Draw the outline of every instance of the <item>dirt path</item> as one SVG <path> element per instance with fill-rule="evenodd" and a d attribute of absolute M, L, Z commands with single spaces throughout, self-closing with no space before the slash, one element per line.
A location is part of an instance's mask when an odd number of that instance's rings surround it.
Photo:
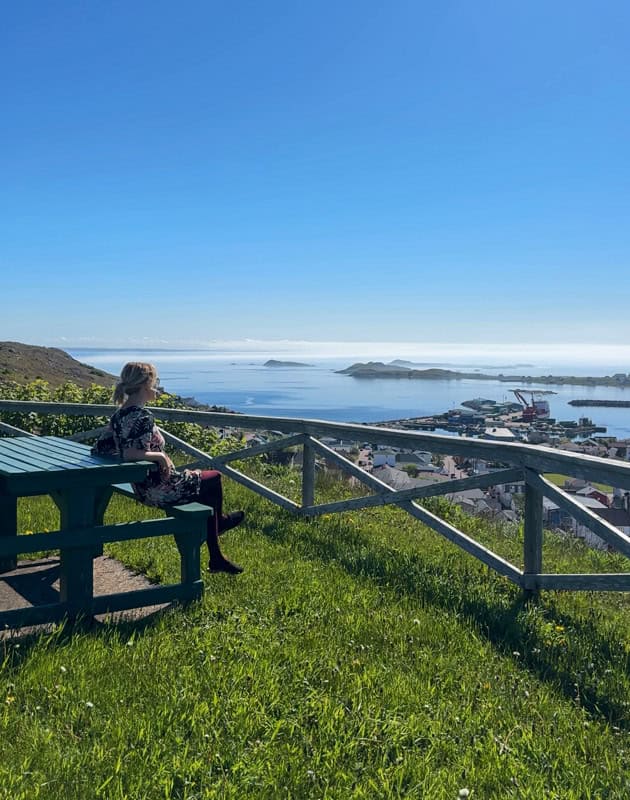
<path fill-rule="evenodd" d="M 0 611 L 58 602 L 59 596 L 59 558 L 52 557 L 36 560 L 18 562 L 18 569 L 0 574 Z M 102 556 L 94 559 L 94 595 L 109 594 L 147 588 L 152 584 L 144 575 L 135 573 L 116 560 L 108 556 Z M 136 620 L 149 616 L 168 606 L 160 605 L 139 608 L 111 615 L 112 619 Z M 13 630 L 0 631 L 0 640 L 4 638 L 14 638 L 18 632 L 22 636 L 35 632 L 50 629 L 51 625 L 39 625 L 21 629 L 17 632 Z M 99 615 L 95 618 L 101 622 L 105 620 L 105 615 Z"/>

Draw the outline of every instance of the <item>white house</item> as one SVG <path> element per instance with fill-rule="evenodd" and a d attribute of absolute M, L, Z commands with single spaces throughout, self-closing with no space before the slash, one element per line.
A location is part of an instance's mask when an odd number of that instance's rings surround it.
<path fill-rule="evenodd" d="M 588 544 L 596 549 L 606 549 L 606 545 L 601 538 L 594 533 L 586 526 L 578 522 L 575 518 L 571 517 L 571 522 L 574 534 L 579 538 L 581 538 Z M 608 511 L 605 505 L 599 501 L 593 498 L 580 496 L 579 500 L 580 504 L 588 508 L 599 516 L 599 512 L 603 510 Z"/>
<path fill-rule="evenodd" d="M 373 453 L 373 467 L 378 467 L 383 465 L 387 465 L 392 467 L 396 466 L 396 453 L 390 450 L 378 450 Z"/>

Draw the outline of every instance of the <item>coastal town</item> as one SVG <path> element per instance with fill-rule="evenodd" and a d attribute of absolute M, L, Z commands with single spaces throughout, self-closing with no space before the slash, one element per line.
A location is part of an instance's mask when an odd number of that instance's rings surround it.
<path fill-rule="evenodd" d="M 380 421 L 379 426 L 398 429 L 442 433 L 502 442 L 524 442 L 574 453 L 630 461 L 630 440 L 606 435 L 606 429 L 587 416 L 566 420 L 551 418 L 547 395 L 556 394 L 552 389 L 513 388 L 514 401 L 497 401 L 481 397 L 463 401 L 459 406 L 434 415 Z M 328 445 L 397 490 L 424 486 L 439 482 L 488 473 L 502 466 L 481 459 L 467 460 L 449 456 L 441 457 L 426 451 L 406 451 L 398 449 L 331 441 Z M 598 377 L 505 375 L 455 372 L 441 369 L 418 369 L 420 365 L 398 360 L 386 365 L 380 362 L 356 363 L 341 372 L 357 379 L 423 380 L 476 378 L 523 384 L 626 387 L 630 384 L 630 373 L 620 373 Z M 553 482 L 591 512 L 626 534 L 630 534 L 630 494 L 615 487 L 557 475 L 552 477 Z M 518 523 L 523 515 L 525 483 L 519 482 L 485 489 L 471 489 L 445 495 L 466 513 L 486 517 L 503 523 Z M 545 496 L 543 500 L 543 522 L 546 528 L 579 538 L 596 549 L 607 549 L 607 543 Z M 575 407 L 630 407 L 630 401 L 614 400 L 574 399 L 568 403 Z"/>
<path fill-rule="evenodd" d="M 517 391 L 522 402 L 498 402 L 482 398 L 464 401 L 460 407 L 435 416 L 381 421 L 378 426 L 397 429 L 454 433 L 494 441 L 540 444 L 567 452 L 630 461 L 630 440 L 599 435 L 606 431 L 585 417 L 576 421 L 558 421 L 549 417 L 549 406 L 539 392 Z M 396 490 L 401 490 L 485 474 L 501 469 L 502 465 L 479 458 L 471 460 L 452 456 L 441 456 L 426 450 L 415 450 L 323 437 L 321 443 Z M 476 488 L 445 494 L 446 498 L 468 514 L 482 516 L 497 522 L 517 524 L 523 515 L 525 482 L 496 485 L 484 490 Z M 554 482 L 584 507 L 630 536 L 630 494 L 615 487 L 557 475 L 552 477 Z M 595 549 L 607 549 L 608 544 L 552 501 L 545 497 L 543 501 L 543 520 L 545 527 L 580 539 Z M 248 444 L 262 444 L 274 436 L 273 432 L 244 435 Z M 295 467 L 301 466 L 302 454 L 299 450 L 289 456 Z M 321 460 L 316 465 L 323 470 L 338 469 L 338 465 Z"/>

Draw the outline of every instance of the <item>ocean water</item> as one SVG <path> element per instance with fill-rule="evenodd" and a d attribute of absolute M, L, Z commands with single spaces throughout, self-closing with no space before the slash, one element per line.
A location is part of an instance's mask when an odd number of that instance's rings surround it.
<path fill-rule="evenodd" d="M 118 375 L 124 362 L 135 360 L 150 361 L 157 366 L 163 386 L 168 391 L 206 403 L 224 406 L 240 412 L 265 416 L 298 417 L 351 422 L 374 422 L 435 414 L 459 406 L 463 401 L 479 397 L 500 401 L 515 399 L 510 389 L 519 388 L 519 384 L 487 380 L 436 380 L 418 381 L 352 378 L 335 372 L 357 361 L 370 360 L 364 353 L 356 355 L 310 357 L 305 353 L 261 353 L 254 350 L 182 350 L 69 348 L 68 352 L 79 360 Z M 588 415 L 596 424 L 606 426 L 608 434 L 620 438 L 630 437 L 630 408 L 578 408 L 568 405 L 569 400 L 578 398 L 630 400 L 630 389 L 606 387 L 560 386 L 539 385 L 541 389 L 556 391 L 548 397 L 552 417 L 562 420 L 574 420 Z M 549 363 L 495 361 L 494 365 L 481 354 L 478 359 L 423 362 L 427 366 L 488 373 L 536 375 L 558 374 L 571 375 L 605 375 L 629 371 L 623 364 Z M 308 363 L 308 367 L 264 367 L 264 362 L 270 358 Z M 394 351 L 389 358 L 379 356 L 373 359 L 387 361 L 400 357 Z M 520 388 L 537 389 L 535 383 Z"/>

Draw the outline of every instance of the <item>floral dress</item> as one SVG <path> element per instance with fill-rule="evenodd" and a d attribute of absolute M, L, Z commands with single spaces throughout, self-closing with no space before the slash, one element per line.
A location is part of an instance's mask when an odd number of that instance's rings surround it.
<path fill-rule="evenodd" d="M 117 410 L 111 418 L 107 429 L 100 437 L 92 449 L 92 454 L 104 456 L 122 455 L 125 449 L 136 449 L 153 452 L 164 452 L 165 440 L 155 424 L 153 414 L 142 406 L 129 406 Z M 148 505 L 160 507 L 193 501 L 198 498 L 201 478 L 200 470 L 187 470 L 179 471 L 173 468 L 168 476 L 163 476 L 159 471 L 152 471 L 144 481 L 132 484 L 135 493 L 139 500 Z"/>

